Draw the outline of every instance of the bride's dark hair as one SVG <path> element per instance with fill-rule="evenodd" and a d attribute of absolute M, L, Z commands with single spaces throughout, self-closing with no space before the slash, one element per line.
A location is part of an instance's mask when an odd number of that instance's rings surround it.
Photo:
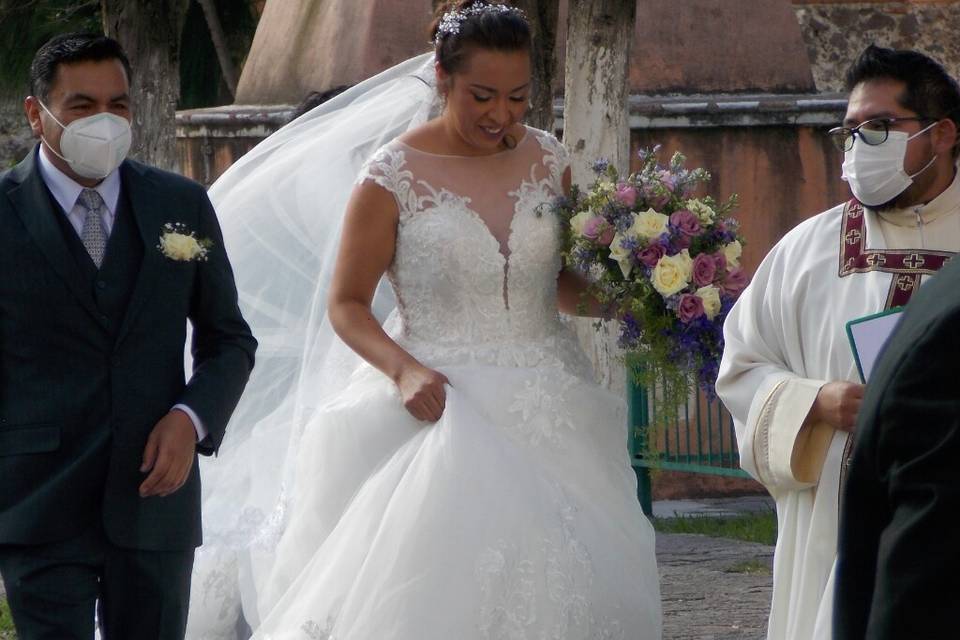
<path fill-rule="evenodd" d="M 509 11 L 499 11 L 495 10 L 481 11 L 474 9 L 487 5 L 496 5 L 511 6 L 506 3 L 483 0 L 449 0 L 439 5 L 429 31 L 431 40 L 435 44 L 436 58 L 443 70 L 449 74 L 454 74 L 462 69 L 467 60 L 471 49 L 478 48 L 500 51 L 530 51 L 532 42 L 531 28 L 522 11 L 513 8 Z M 442 33 L 438 36 L 444 14 L 455 12 L 468 12 L 466 17 L 459 22 L 459 31 L 455 33 Z M 469 13 L 472 8 L 477 13 Z"/>

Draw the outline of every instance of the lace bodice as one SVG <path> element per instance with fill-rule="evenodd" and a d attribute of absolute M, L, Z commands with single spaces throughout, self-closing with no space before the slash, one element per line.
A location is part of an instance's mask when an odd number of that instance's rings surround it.
<path fill-rule="evenodd" d="M 396 338 L 406 346 L 448 362 L 455 352 L 472 360 L 518 360 L 529 366 L 544 358 L 544 345 L 561 339 L 560 319 L 556 308 L 557 278 L 560 268 L 560 223 L 551 210 L 551 201 L 562 192 L 562 176 L 569 162 L 566 150 L 552 135 L 530 128 L 514 149 L 483 157 L 440 156 L 420 151 L 396 140 L 381 148 L 364 167 L 357 181 L 371 180 L 394 195 L 399 211 L 395 256 L 387 273 L 397 298 L 400 323 Z"/>

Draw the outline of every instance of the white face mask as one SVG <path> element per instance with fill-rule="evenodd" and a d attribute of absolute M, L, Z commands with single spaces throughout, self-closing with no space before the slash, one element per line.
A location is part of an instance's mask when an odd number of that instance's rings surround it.
<path fill-rule="evenodd" d="M 861 139 L 856 139 L 851 149 L 845 153 L 842 178 L 849 183 L 851 190 L 858 201 L 867 206 L 877 206 L 892 201 L 912 184 L 915 177 L 931 166 L 936 159 L 936 155 L 919 171 L 909 176 L 904 169 L 904 162 L 908 142 L 935 126 L 936 122 L 911 136 L 905 132 L 889 131 L 887 140 L 878 145 L 868 145 Z"/>
<path fill-rule="evenodd" d="M 76 120 L 65 126 L 57 119 L 43 103 L 38 100 L 39 104 L 63 130 L 60 142 L 61 154 L 54 151 L 51 145 L 44 139 L 51 151 L 70 165 L 71 169 L 80 176 L 91 179 L 103 179 L 119 166 L 125 159 L 131 145 L 132 134 L 129 121 L 114 114 L 104 112 Z"/>

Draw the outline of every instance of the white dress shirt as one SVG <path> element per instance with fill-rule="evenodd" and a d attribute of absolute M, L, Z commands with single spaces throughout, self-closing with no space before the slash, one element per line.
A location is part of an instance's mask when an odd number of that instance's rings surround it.
<path fill-rule="evenodd" d="M 87 210 L 77 200 L 85 187 L 76 182 L 56 167 L 50 159 L 45 145 L 41 144 L 38 167 L 41 177 L 49 190 L 66 215 L 72 226 L 80 237 Z M 103 228 L 108 239 L 114 225 L 119 201 L 121 185 L 119 169 L 115 169 L 92 189 L 99 193 L 104 202 L 102 217 Z M 185 404 L 177 404 L 172 409 L 180 410 L 190 418 L 196 432 L 198 442 L 206 438 L 209 433 L 195 412 Z"/>

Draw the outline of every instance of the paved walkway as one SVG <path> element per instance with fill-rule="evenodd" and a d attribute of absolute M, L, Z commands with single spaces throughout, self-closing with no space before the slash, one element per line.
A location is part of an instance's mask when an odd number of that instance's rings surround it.
<path fill-rule="evenodd" d="M 773 546 L 697 535 L 660 533 L 657 537 L 657 554 L 660 571 L 664 621 L 663 640 L 764 640 L 771 593 Z M 774 502 L 767 496 L 653 502 L 653 509 L 655 517 L 698 516 L 721 517 L 774 509 Z"/>
<path fill-rule="evenodd" d="M 771 591 L 773 546 L 687 534 L 657 534 L 657 554 L 660 571 L 664 622 L 663 640 L 764 640 Z"/>

